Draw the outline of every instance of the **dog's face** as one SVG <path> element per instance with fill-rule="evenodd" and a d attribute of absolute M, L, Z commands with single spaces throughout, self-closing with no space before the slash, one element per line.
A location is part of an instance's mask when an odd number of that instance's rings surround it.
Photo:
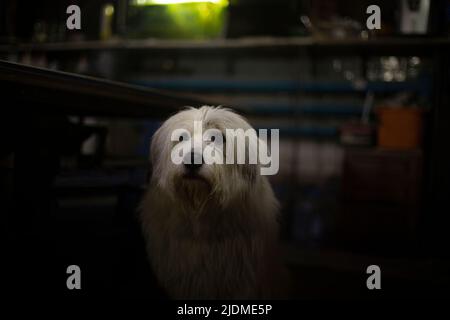
<path fill-rule="evenodd" d="M 207 154 L 222 155 L 226 156 L 227 145 L 232 142 L 227 140 L 227 129 L 235 130 L 240 129 L 246 130 L 252 128 L 242 117 L 227 109 L 216 108 L 204 106 L 198 109 L 192 108 L 180 112 L 168 119 L 154 135 L 151 147 L 151 159 L 153 167 L 152 182 L 163 191 L 189 206 L 199 208 L 209 202 L 222 206 L 229 204 L 234 201 L 238 201 L 250 190 L 258 177 L 258 164 L 251 164 L 247 161 L 242 164 L 237 164 L 236 157 L 238 152 L 234 152 L 232 163 L 225 163 L 225 159 L 221 162 L 208 161 Z M 174 163 L 173 158 L 174 151 L 178 155 L 178 150 L 182 150 L 181 155 L 187 160 L 180 163 Z M 247 142 L 246 147 L 248 153 L 255 152 L 255 145 Z M 204 153 L 207 148 L 210 153 Z M 233 144 L 234 151 L 237 146 Z"/>

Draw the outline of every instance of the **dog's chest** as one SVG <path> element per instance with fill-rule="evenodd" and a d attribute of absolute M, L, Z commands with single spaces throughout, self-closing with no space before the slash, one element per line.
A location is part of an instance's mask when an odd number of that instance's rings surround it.
<path fill-rule="evenodd" d="M 250 237 L 238 236 L 228 237 L 216 239 L 206 238 L 184 237 L 168 236 L 166 241 L 156 250 L 160 252 L 160 259 L 166 259 L 165 264 L 174 266 L 189 272 L 190 270 L 194 271 L 205 268 L 214 272 L 218 272 L 227 267 L 232 268 L 239 266 L 245 261 L 252 261 L 258 252 L 258 246 L 254 240 Z"/>
<path fill-rule="evenodd" d="M 153 249 L 154 266 L 159 277 L 168 290 L 175 296 L 185 297 L 193 295 L 197 297 L 201 296 L 222 298 L 235 297 L 237 292 L 246 295 L 248 291 L 252 291 L 256 281 L 256 272 L 261 255 L 261 243 L 254 239 L 240 236 L 211 240 L 181 237 L 168 238 L 165 243 L 159 243 L 159 247 Z"/>

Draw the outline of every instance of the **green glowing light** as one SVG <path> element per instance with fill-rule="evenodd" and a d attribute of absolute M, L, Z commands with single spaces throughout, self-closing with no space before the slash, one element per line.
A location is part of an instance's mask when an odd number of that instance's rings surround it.
<path fill-rule="evenodd" d="M 105 4 L 104 11 L 105 15 L 110 16 L 112 16 L 114 13 L 114 6 L 110 4 L 106 5 Z"/>
<path fill-rule="evenodd" d="M 220 37 L 224 33 L 227 14 L 228 0 L 131 0 L 132 5 L 128 13 L 129 37 L 134 38 L 148 38 L 152 37 L 159 38 L 184 39 L 208 39 Z"/>

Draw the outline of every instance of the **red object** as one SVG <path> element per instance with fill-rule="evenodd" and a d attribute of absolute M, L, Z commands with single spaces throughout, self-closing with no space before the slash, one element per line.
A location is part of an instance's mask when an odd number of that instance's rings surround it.
<path fill-rule="evenodd" d="M 413 149 L 419 147 L 422 141 L 422 133 L 423 129 L 422 118 L 423 110 L 418 108 L 406 107 L 382 107 L 377 109 L 380 123 L 378 130 L 378 145 L 385 148 L 406 149 Z"/>

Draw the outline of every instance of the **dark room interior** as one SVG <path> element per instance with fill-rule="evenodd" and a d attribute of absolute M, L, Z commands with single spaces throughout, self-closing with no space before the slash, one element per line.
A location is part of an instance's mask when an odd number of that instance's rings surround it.
<path fill-rule="evenodd" d="M 6 291 L 10 297 L 106 297 L 165 299 L 171 298 L 150 269 L 137 211 L 153 170 L 149 158 L 151 138 L 164 121 L 186 106 L 225 106 L 244 116 L 255 129 L 279 129 L 279 172 L 268 177 L 280 206 L 280 258 L 289 271 L 290 292 L 286 299 L 318 299 L 449 298 L 450 286 L 450 177 L 449 136 L 450 108 L 450 0 L 425 1 L 219 0 L 93 0 L 49 1 L 4 0 L 0 2 L 0 85 L 2 114 L 0 129 L 0 209 L 7 238 Z M 82 290 L 68 290 L 66 284 L 69 265 L 77 265 L 82 271 Z M 370 264 L 381 268 L 381 290 L 369 290 L 366 283 Z M 81 28 L 69 29 L 67 8 L 72 4 L 81 8 Z M 370 28 L 368 8 L 372 4 L 381 9 L 380 28 Z"/>

